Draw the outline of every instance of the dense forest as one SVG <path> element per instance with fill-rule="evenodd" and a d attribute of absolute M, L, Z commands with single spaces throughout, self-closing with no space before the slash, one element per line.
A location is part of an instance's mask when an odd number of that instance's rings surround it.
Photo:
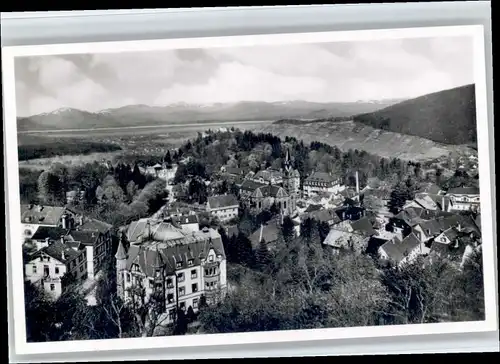
<path fill-rule="evenodd" d="M 69 140 L 65 139 L 64 141 L 58 141 L 44 142 L 41 144 L 27 144 L 18 146 L 18 157 L 19 161 L 23 161 L 40 158 L 47 158 L 65 155 L 87 155 L 93 153 L 98 153 L 118 151 L 122 149 L 119 145 L 110 143 L 95 142 L 79 140 Z"/>
<path fill-rule="evenodd" d="M 453 89 L 437 92 L 399 103 L 371 113 L 367 113 L 355 116 L 352 120 L 380 129 L 421 137 L 445 144 L 476 144 L 476 134 L 477 130 L 476 123 L 475 85 L 468 85 Z"/>

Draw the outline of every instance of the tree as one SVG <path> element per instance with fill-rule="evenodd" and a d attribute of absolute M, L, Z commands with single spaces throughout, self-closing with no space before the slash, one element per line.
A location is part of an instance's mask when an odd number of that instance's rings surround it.
<path fill-rule="evenodd" d="M 285 240 L 286 244 L 290 244 L 294 239 L 296 234 L 295 233 L 295 226 L 292 219 L 288 216 L 285 216 L 283 220 L 282 228 L 282 232 L 284 240 Z"/>
<path fill-rule="evenodd" d="M 167 150 L 166 154 L 164 158 L 164 161 L 167 166 L 172 165 L 173 162 L 172 159 L 170 152 L 170 150 Z"/>
<path fill-rule="evenodd" d="M 389 209 L 392 213 L 397 214 L 402 208 L 405 205 L 406 201 L 410 199 L 410 193 L 408 189 L 405 185 L 400 183 L 396 187 L 391 193 L 390 198 L 388 205 Z"/>
<path fill-rule="evenodd" d="M 270 255 L 268 249 L 267 244 L 264 239 L 259 242 L 258 250 L 257 248 L 256 255 L 256 267 L 261 271 L 265 271 L 267 270 L 270 263 Z"/>
<path fill-rule="evenodd" d="M 65 203 L 65 199 L 63 187 L 58 176 L 49 171 L 43 171 L 40 175 L 38 179 L 38 186 L 39 198 L 41 202 L 50 205 L 61 205 Z"/>

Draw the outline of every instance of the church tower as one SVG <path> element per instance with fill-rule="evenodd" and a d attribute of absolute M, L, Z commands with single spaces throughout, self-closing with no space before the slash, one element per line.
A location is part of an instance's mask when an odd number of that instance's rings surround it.
<path fill-rule="evenodd" d="M 300 175 L 298 171 L 293 168 L 291 159 L 289 149 L 287 149 L 285 158 L 285 162 L 283 180 L 283 186 L 284 188 L 290 196 L 290 208 L 292 212 L 295 211 L 296 201 L 299 196 L 300 184 Z"/>
<path fill-rule="evenodd" d="M 127 269 L 126 265 L 128 257 L 124 244 L 125 235 L 122 233 L 115 257 L 116 259 L 116 266 L 117 294 L 124 300 L 125 284 L 125 274 Z"/>

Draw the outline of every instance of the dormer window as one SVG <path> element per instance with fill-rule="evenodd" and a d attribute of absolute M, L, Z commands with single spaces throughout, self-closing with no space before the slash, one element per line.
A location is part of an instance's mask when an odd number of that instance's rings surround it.
<path fill-rule="evenodd" d="M 188 266 L 193 266 L 194 262 L 194 259 L 189 259 L 187 263 L 188 263 Z"/>
<path fill-rule="evenodd" d="M 214 258 L 213 255 L 211 255 L 208 257 L 208 261 L 210 262 L 213 262 Z"/>
<path fill-rule="evenodd" d="M 181 268 L 182 266 L 182 261 L 180 261 L 176 263 L 176 268 Z"/>

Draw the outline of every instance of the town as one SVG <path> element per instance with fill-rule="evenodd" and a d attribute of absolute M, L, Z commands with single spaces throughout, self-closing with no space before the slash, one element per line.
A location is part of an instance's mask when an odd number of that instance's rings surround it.
<path fill-rule="evenodd" d="M 294 287 L 305 286 L 308 293 L 332 290 L 342 279 L 326 273 L 331 265 L 358 262 L 360 266 L 351 268 L 353 277 L 360 275 L 366 265 L 374 266 L 373 272 L 404 272 L 418 265 L 418 278 L 438 264 L 444 264 L 458 275 L 480 255 L 482 242 L 477 157 L 473 156 L 454 162 L 454 169 L 444 173 L 418 163 L 379 158 L 358 150 L 345 152 L 320 142 L 307 145 L 293 138 L 280 139 L 271 135 L 222 128 L 205 132 L 176 149 L 167 149 L 161 157 L 128 165 L 115 161 L 96 162 L 76 171 L 60 165 L 38 174 L 36 190 L 29 202 L 24 198 L 21 213 L 25 288 L 38 298 L 26 301 L 27 309 L 39 310 L 42 295 L 46 306 L 83 296 L 88 312 L 94 307 L 102 307 L 93 319 L 79 316 L 70 323 L 52 322 L 58 328 L 69 327 L 61 337 L 80 338 L 75 332 L 85 331 L 88 338 L 147 336 L 243 330 L 251 324 L 223 323 L 233 296 L 251 297 L 252 293 L 242 293 L 249 284 L 242 276 L 256 274 L 255 281 L 266 282 L 265 277 L 279 277 L 285 265 L 302 267 L 301 256 L 306 262 L 302 274 L 311 278 L 302 285 L 290 272 Z M 450 315 L 436 310 L 433 314 L 421 312 L 416 320 L 409 312 L 404 323 L 454 320 Z M 29 326 L 34 341 L 46 340 L 47 335 L 35 331 L 49 330 L 40 324 Z M 98 334 L 99 320 L 111 323 L 113 334 Z M 323 327 L 324 323 L 314 326 L 313 319 L 303 319 L 308 324 L 290 323 L 290 328 Z M 374 324 L 399 322 L 388 318 L 397 314 L 385 313 L 378 316 Z M 359 314 L 370 315 L 383 309 L 367 306 Z M 277 296 L 284 287 L 273 287 L 268 290 Z M 86 323 L 87 328 L 77 330 L 75 320 Z M 322 257 L 321 264 L 309 259 L 311 254 Z M 274 329 L 261 322 L 256 327 L 263 330 Z M 405 292 L 391 293 L 402 300 Z M 416 299 L 421 299 L 422 292 L 414 290 Z M 307 246 L 307 253 L 293 253 Z M 324 264 L 325 273 L 316 272 Z M 371 324 L 360 318 L 360 323 Z"/>

